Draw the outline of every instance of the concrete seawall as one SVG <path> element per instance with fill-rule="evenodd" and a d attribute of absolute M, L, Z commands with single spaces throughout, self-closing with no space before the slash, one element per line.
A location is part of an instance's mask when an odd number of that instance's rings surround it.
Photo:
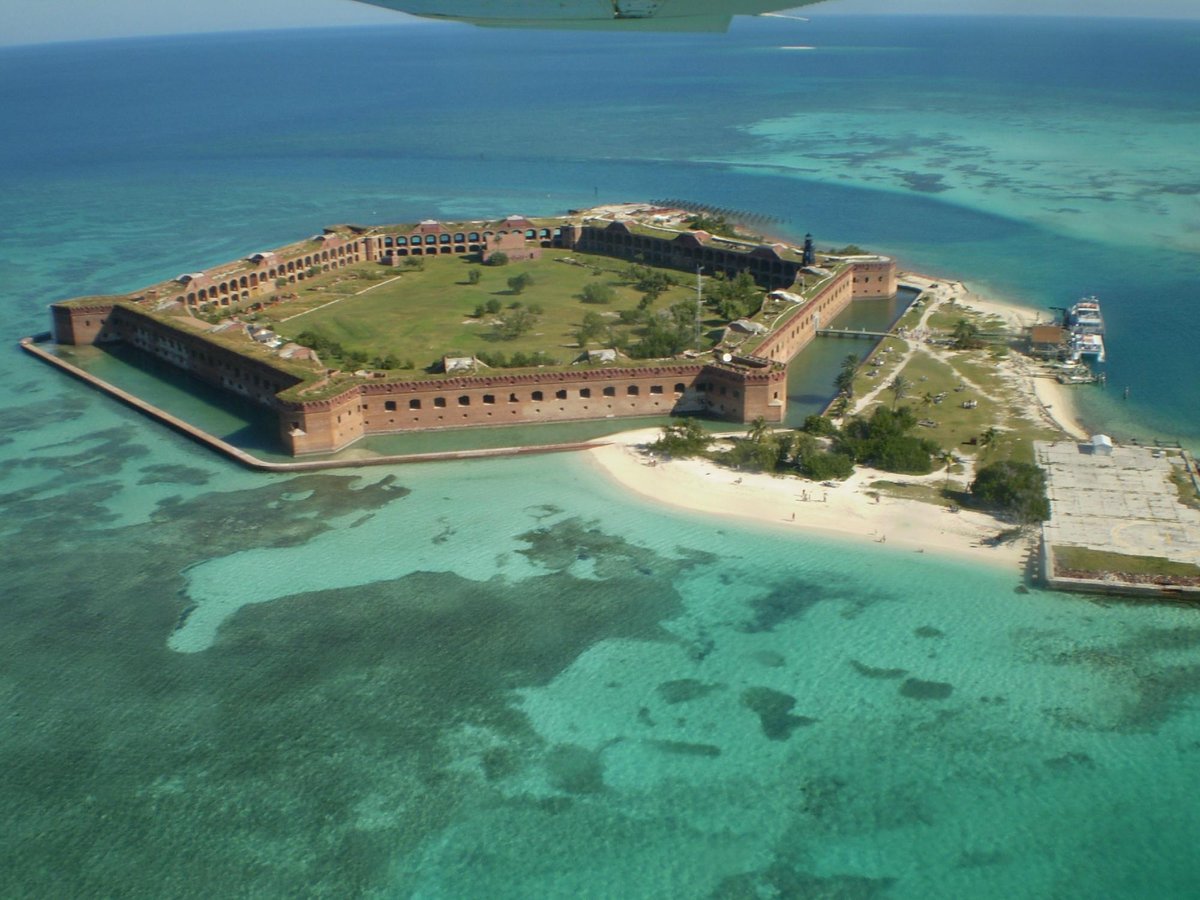
<path fill-rule="evenodd" d="M 590 441 L 554 444 L 399 455 L 373 456 L 342 460 L 315 460 L 291 462 L 273 462 L 261 459 L 109 383 L 38 346 L 38 338 L 26 337 L 19 342 L 21 349 L 74 378 L 83 382 L 141 413 L 166 425 L 181 434 L 250 469 L 273 472 L 304 472 L 330 469 L 514 456 L 582 450 L 603 445 L 606 441 Z"/>

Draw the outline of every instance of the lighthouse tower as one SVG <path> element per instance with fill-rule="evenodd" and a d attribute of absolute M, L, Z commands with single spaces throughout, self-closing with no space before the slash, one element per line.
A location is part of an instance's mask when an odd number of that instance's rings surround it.
<path fill-rule="evenodd" d="M 803 248 L 803 265 L 808 266 L 815 265 L 816 261 L 815 249 L 811 233 L 805 235 L 805 240 Z"/>

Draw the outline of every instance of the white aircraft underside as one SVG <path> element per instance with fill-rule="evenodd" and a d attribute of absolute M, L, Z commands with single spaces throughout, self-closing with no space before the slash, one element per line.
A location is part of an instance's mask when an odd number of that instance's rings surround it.
<path fill-rule="evenodd" d="M 734 15 L 760 15 L 814 3 L 821 0 L 792 0 L 785 6 L 777 0 L 358 0 L 363 2 L 421 17 L 461 21 L 483 26 L 502 27 L 577 29 L 625 29 L 671 31 L 725 31 Z"/>

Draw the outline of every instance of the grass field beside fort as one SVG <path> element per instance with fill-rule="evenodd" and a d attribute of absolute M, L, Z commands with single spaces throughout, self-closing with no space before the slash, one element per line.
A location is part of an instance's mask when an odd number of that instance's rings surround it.
<path fill-rule="evenodd" d="M 292 289 L 299 297 L 271 307 L 261 318 L 290 340 L 308 331 L 372 358 L 392 356 L 421 370 L 445 355 L 526 354 L 541 352 L 565 365 L 582 353 L 576 336 L 588 312 L 600 315 L 607 326 L 636 340 L 637 326 L 621 325 L 620 312 L 637 308 L 644 295 L 627 282 L 628 262 L 559 250 L 544 250 L 541 259 L 491 266 L 463 257 L 422 257 L 422 268 L 387 268 L 368 262 L 313 278 Z M 678 284 L 664 291 L 650 306 L 656 311 L 695 297 L 694 275 L 664 269 Z M 534 323 L 527 333 L 507 338 L 500 334 L 499 321 L 520 309 L 534 312 Z M 610 303 L 585 303 L 580 295 L 589 284 L 605 285 L 613 291 Z M 533 280 L 518 294 L 509 286 L 509 279 L 526 274 Z M 592 349 L 610 346 L 601 336 L 587 344 Z M 476 316 L 479 307 L 500 306 L 500 310 Z M 478 284 L 468 283 L 471 269 L 479 272 Z"/>
<path fill-rule="evenodd" d="M 954 452 L 977 454 L 982 462 L 1010 459 L 1030 463 L 1034 461 L 1033 441 L 1057 439 L 1059 430 L 1029 415 L 1029 399 L 997 369 L 997 360 L 1008 352 L 1002 342 L 975 349 L 916 354 L 904 363 L 908 340 L 889 336 L 870 353 L 857 373 L 853 387 L 857 398 L 878 391 L 875 400 L 864 408 L 865 413 L 877 406 L 910 406 L 923 424 L 919 434 Z M 948 304 L 932 313 L 928 324 L 932 331 L 948 338 L 958 320 L 965 319 L 983 329 L 998 333 L 1004 326 L 1001 319 L 965 308 Z M 911 307 L 897 323 L 914 327 L 921 319 L 921 308 Z M 908 385 L 900 399 L 887 387 L 900 375 Z M 906 494 L 889 488 L 887 492 L 899 497 Z M 964 401 L 974 401 L 975 406 L 964 407 Z M 960 466 L 951 469 L 951 473 L 962 470 Z M 879 361 L 876 366 L 866 360 Z"/>

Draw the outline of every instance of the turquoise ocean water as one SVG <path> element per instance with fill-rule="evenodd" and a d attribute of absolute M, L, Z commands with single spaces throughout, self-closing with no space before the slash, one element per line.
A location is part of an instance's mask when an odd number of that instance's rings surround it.
<path fill-rule="evenodd" d="M 624 494 L 577 455 L 289 477 L 245 473 L 25 358 L 10 343 L 0 357 L 0 896 L 829 897 L 1190 897 L 1197 893 L 1200 767 L 1200 623 L 1194 609 L 1091 601 L 1022 587 L 1023 575 L 662 511 Z M 1110 389 L 1084 395 L 1087 421 L 1117 434 L 1166 435 L 1200 446 L 1200 357 L 1193 351 L 1200 224 L 1199 26 L 1177 22 L 824 19 L 741 22 L 725 37 L 540 34 L 439 27 L 218 36 L 0 50 L 0 329 L 11 338 L 46 328 L 45 303 L 68 295 L 123 290 L 275 245 L 334 223 L 547 212 L 609 200 L 678 196 L 775 215 L 782 233 L 894 252 L 905 263 L 1044 308 L 1097 292 L 1110 322 Z M 184 394 L 171 401 L 254 444 L 253 416 Z M 819 403 L 820 380 L 792 385 L 797 396 Z"/>

